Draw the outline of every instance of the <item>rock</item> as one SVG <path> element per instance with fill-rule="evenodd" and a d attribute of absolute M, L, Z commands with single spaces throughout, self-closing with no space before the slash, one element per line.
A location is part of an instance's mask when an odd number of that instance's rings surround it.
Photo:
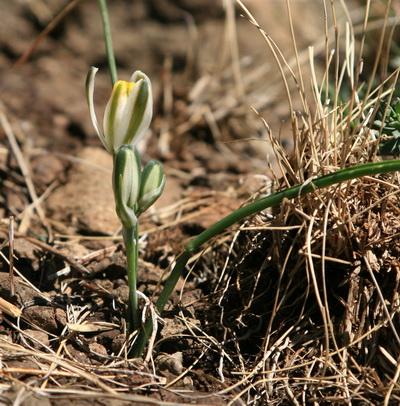
<path fill-rule="evenodd" d="M 8 273 L 3 273 L 3 271 L 0 275 L 0 295 L 5 299 L 11 301 L 18 306 L 15 302 L 18 301 L 19 304 L 25 305 L 32 302 L 35 298 L 40 297 L 38 293 L 32 288 L 25 283 L 19 276 L 15 275 L 14 276 L 15 297 L 13 298 L 10 297 L 10 279 Z"/>
<path fill-rule="evenodd" d="M 163 338 L 167 338 L 175 336 L 183 335 L 183 334 L 187 333 L 187 329 L 186 325 L 179 321 L 173 318 L 166 318 L 166 316 L 163 320 L 163 327 L 159 335 Z M 195 319 L 187 317 L 188 322 L 192 323 L 197 326 L 199 325 L 199 321 Z"/>
<path fill-rule="evenodd" d="M 31 260 L 37 256 L 37 254 L 40 250 L 40 249 L 29 241 L 23 238 L 15 238 L 14 241 L 14 252 L 18 258 L 25 258 Z"/>
<path fill-rule="evenodd" d="M 88 364 L 92 362 L 91 361 L 87 354 L 83 353 L 85 352 L 80 351 L 74 347 L 75 346 L 71 344 L 67 344 L 66 347 L 67 351 L 76 362 L 84 364 Z"/>
<path fill-rule="evenodd" d="M 116 288 L 113 291 L 114 296 L 118 298 L 121 302 L 126 303 L 128 302 L 129 294 L 129 289 L 127 285 L 121 285 Z"/>
<path fill-rule="evenodd" d="M 62 179 L 64 176 L 64 166 L 61 160 L 55 156 L 48 153 L 45 155 L 40 155 L 34 158 L 31 162 L 32 172 L 35 184 L 40 186 L 44 192 L 44 187 L 50 185 L 54 180 L 58 179 Z"/>
<path fill-rule="evenodd" d="M 41 264 L 40 258 L 43 254 L 40 249 L 29 241 L 23 238 L 14 238 L 14 254 L 17 259 L 16 265 L 18 270 L 20 268 L 27 270 L 31 267 L 31 270 L 35 272 L 39 271 Z"/>
<path fill-rule="evenodd" d="M 48 336 L 45 332 L 37 330 L 31 329 L 28 329 L 24 330 L 24 334 L 26 334 L 25 338 L 30 342 L 31 342 L 32 346 L 37 349 L 43 349 L 43 346 L 49 347 L 50 344 Z"/>
<path fill-rule="evenodd" d="M 67 184 L 56 190 L 49 198 L 47 202 L 48 211 L 52 211 L 53 218 L 60 221 L 72 221 L 76 228 L 96 233 L 112 234 L 119 228 L 120 224 L 115 212 L 115 207 L 112 186 L 112 157 L 104 149 L 92 147 L 87 147 L 82 150 L 78 157 L 81 162 L 73 164 Z"/>
<path fill-rule="evenodd" d="M 8 343 L 13 343 L 13 340 L 11 334 L 10 335 L 7 331 L 1 330 L 0 331 L 0 339 L 7 342 Z"/>
<path fill-rule="evenodd" d="M 111 349 L 112 347 L 112 351 L 115 355 L 119 354 L 122 348 L 126 341 L 126 335 L 124 334 L 119 334 L 113 338 Z"/>
<path fill-rule="evenodd" d="M 107 352 L 106 348 L 102 345 L 96 342 L 93 342 L 89 344 L 89 348 L 91 352 L 101 355 L 106 356 L 108 355 Z"/>
<path fill-rule="evenodd" d="M 53 308 L 49 306 L 32 306 L 25 309 L 23 313 L 23 316 L 36 325 L 41 327 L 44 330 L 50 333 L 56 334 L 58 329 L 57 323 L 56 321 L 55 312 Z"/>
<path fill-rule="evenodd" d="M 56 308 L 55 311 L 55 318 L 58 325 L 62 328 L 63 328 L 66 326 L 67 322 L 67 316 L 65 310 L 64 310 L 60 308 Z"/>
<path fill-rule="evenodd" d="M 182 352 L 177 352 L 173 354 L 161 354 L 156 358 L 155 362 L 158 368 L 162 371 L 162 370 L 166 370 L 170 372 L 175 375 L 178 375 L 182 373 L 183 369 L 183 364 L 182 366 L 183 358 Z"/>
<path fill-rule="evenodd" d="M 6 190 L 7 202 L 8 207 L 12 207 L 16 212 L 21 212 L 25 209 L 27 205 L 27 201 L 22 193 L 20 193 L 20 190 L 16 190 L 10 189 L 11 190 Z"/>

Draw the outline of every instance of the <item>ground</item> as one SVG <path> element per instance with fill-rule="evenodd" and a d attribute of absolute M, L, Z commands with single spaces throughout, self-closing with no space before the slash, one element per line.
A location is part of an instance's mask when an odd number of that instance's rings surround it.
<path fill-rule="evenodd" d="M 393 372 L 397 351 L 383 353 L 385 364 L 374 376 L 372 382 L 364 382 L 359 375 L 343 367 L 349 355 L 338 351 L 336 355 L 324 354 L 321 321 L 307 295 L 298 316 L 295 297 L 302 297 L 309 274 L 304 271 L 304 280 L 293 285 L 292 274 L 303 265 L 304 253 L 288 260 L 288 276 L 268 261 L 272 258 L 283 258 L 296 239 L 295 224 L 282 213 L 272 227 L 289 226 L 286 232 L 271 233 L 262 231 L 277 212 L 265 212 L 223 234 L 192 259 L 159 321 L 160 327 L 150 360 L 132 359 L 127 356 L 125 315 L 128 290 L 126 283 L 126 261 L 113 199 L 111 180 L 112 158 L 102 147 L 92 128 L 84 95 L 85 76 L 90 66 L 99 67 L 95 89 L 96 108 L 100 117 L 111 90 L 97 1 L 71 1 L 74 6 L 33 49 L 34 42 L 67 2 L 38 0 L 0 2 L 0 98 L 0 233 L 1 239 L 0 288 L 2 319 L 0 326 L 1 402 L 19 401 L 23 404 L 192 404 L 265 404 L 270 397 L 277 404 L 297 404 L 296 395 L 301 379 L 327 367 L 318 357 L 342 357 L 330 371 L 331 375 L 350 374 L 351 392 L 362 382 L 364 394 L 371 395 L 375 382 L 383 382 Z M 283 171 L 272 148 L 268 128 L 279 145 L 290 154 L 293 144 L 289 105 L 279 70 L 264 38 L 238 7 L 235 19 L 229 19 L 221 1 L 113 0 L 109 7 L 119 77 L 127 79 L 136 68 L 146 72 L 153 84 L 155 115 L 150 130 L 140 147 L 145 161 L 155 158 L 163 162 L 167 178 L 165 192 L 155 206 L 141 217 L 139 289 L 151 298 L 157 297 L 161 282 L 188 240 L 249 200 L 276 189 Z M 350 239 L 342 241 L 333 231 L 327 255 L 337 248 L 341 256 L 331 262 L 343 274 L 326 277 L 340 288 L 329 295 L 332 317 L 348 340 L 361 339 L 349 328 L 353 289 L 364 289 L 365 301 L 376 293 L 362 284 L 361 259 L 346 251 Z M 312 0 L 292 1 L 293 28 L 301 62 L 307 72 L 308 46 L 314 45 L 317 73 L 324 60 L 325 29 L 324 6 Z M 285 1 L 248 0 L 247 5 L 293 67 L 297 66 Z M 380 239 L 397 232 L 397 223 L 388 218 L 383 229 L 379 212 L 370 214 L 357 225 L 365 228 L 367 246 L 372 237 Z M 367 249 L 368 264 L 379 268 L 384 260 L 395 268 L 397 245 Z M 334 403 L 341 401 L 333 384 L 324 391 L 308 381 L 309 389 L 302 388 L 307 404 L 320 395 Z M 268 319 L 279 310 L 278 296 L 273 296 L 285 281 L 292 303 L 281 302 L 283 310 L 274 324 Z M 281 356 L 287 369 L 293 362 L 293 384 L 290 388 L 283 369 L 272 378 Z M 355 25 L 363 23 L 363 14 L 348 4 Z M 398 290 L 390 287 L 385 290 L 386 299 L 395 304 Z M 377 186 L 372 183 L 365 208 L 370 206 Z M 354 322 L 361 333 L 370 315 Z M 301 99 L 293 96 L 294 109 L 301 109 Z M 270 357 L 260 357 L 260 349 L 269 348 Z M 12 283 L 9 274 L 11 257 L 15 269 Z M 347 15 L 338 7 L 336 19 Z M 266 380 L 259 391 L 257 378 Z M 10 238 L 11 215 L 15 234 Z M 391 276 L 390 282 L 398 284 L 398 277 Z M 392 181 L 384 178 L 381 188 Z M 359 206 L 348 209 L 354 215 Z M 380 334 L 392 334 L 387 327 Z"/>

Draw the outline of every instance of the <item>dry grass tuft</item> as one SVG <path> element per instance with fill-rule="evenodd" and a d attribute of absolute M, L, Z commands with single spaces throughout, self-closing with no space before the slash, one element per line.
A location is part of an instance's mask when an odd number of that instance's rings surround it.
<path fill-rule="evenodd" d="M 211 331 L 219 337 L 219 342 L 206 339 L 206 334 L 197 334 L 199 342 L 207 341 L 218 363 L 221 379 L 229 369 L 238 380 L 221 392 L 249 404 L 308 404 L 312 402 L 380 404 L 398 404 L 400 397 L 398 381 L 400 375 L 399 298 L 399 175 L 368 177 L 323 190 L 284 204 L 272 213 L 261 214 L 241 227 L 233 236 L 225 254 L 215 255 L 210 262 L 220 261 L 219 275 L 210 294 L 206 311 Z M 385 45 L 392 38 L 394 19 L 389 19 L 390 3 L 386 8 L 381 19 L 372 19 L 369 4 L 351 13 L 364 18 L 361 26 L 353 26 L 344 3 L 326 5 L 326 19 L 333 22 L 333 30 L 326 30 L 324 58 L 325 70 L 316 72 L 314 47 L 309 48 L 310 74 L 300 59 L 292 29 L 295 63 L 287 61 L 282 52 L 242 2 L 238 1 L 243 13 L 260 32 L 275 57 L 284 82 L 289 105 L 294 147 L 293 153 L 286 156 L 266 124 L 283 177 L 275 180 L 275 189 L 306 181 L 338 169 L 360 163 L 383 159 L 378 153 L 379 137 L 371 129 L 377 110 L 384 102 L 389 104 L 396 89 L 399 70 L 388 71 Z M 368 57 L 371 28 L 377 37 L 374 60 Z M 336 18 L 340 7 L 345 21 Z M 288 15 L 291 22 L 291 6 L 287 0 Z"/>

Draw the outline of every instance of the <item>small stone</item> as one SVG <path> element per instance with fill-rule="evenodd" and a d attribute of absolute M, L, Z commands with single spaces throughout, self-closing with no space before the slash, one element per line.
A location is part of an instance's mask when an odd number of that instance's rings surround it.
<path fill-rule="evenodd" d="M 169 318 L 164 318 L 163 320 L 164 324 L 160 334 L 162 338 L 167 338 L 169 337 L 183 334 L 187 332 L 187 328 L 184 323 L 179 322 L 175 319 Z M 188 322 L 193 324 L 194 325 L 198 326 L 200 322 L 198 320 L 191 318 L 187 317 Z"/>
<path fill-rule="evenodd" d="M 118 354 L 121 350 L 126 341 L 126 335 L 124 334 L 120 334 L 115 337 L 114 338 L 112 342 L 112 351 L 114 354 Z"/>
<path fill-rule="evenodd" d="M 7 205 L 17 212 L 21 212 L 25 209 L 27 205 L 27 201 L 26 200 L 22 194 L 18 192 L 13 190 L 9 190 L 7 194 Z"/>
<path fill-rule="evenodd" d="M 13 342 L 11 334 L 9 334 L 5 331 L 1 331 L 0 334 L 0 339 L 5 341 L 9 343 L 12 343 Z"/>
<path fill-rule="evenodd" d="M 67 316 L 65 310 L 64 310 L 60 308 L 56 308 L 55 311 L 55 317 L 57 324 L 63 328 L 66 326 L 67 322 Z"/>
<path fill-rule="evenodd" d="M 58 328 L 55 316 L 55 312 L 53 308 L 48 306 L 32 306 L 25 309 L 23 313 L 24 316 L 35 325 L 40 327 L 44 330 L 50 333 L 56 334 L 58 329 Z"/>
<path fill-rule="evenodd" d="M 101 355 L 106 356 L 108 355 L 105 347 L 99 343 L 95 342 L 93 342 L 89 344 L 89 348 L 91 352 Z"/>
<path fill-rule="evenodd" d="M 71 344 L 67 344 L 66 348 L 68 353 L 70 354 L 75 361 L 85 364 L 90 363 L 90 359 L 89 358 L 84 352 L 80 351 L 77 349 Z"/>
<path fill-rule="evenodd" d="M 175 375 L 179 375 L 183 372 L 183 367 L 182 363 L 183 361 L 183 357 L 182 352 L 177 352 L 173 354 L 161 354 L 156 358 L 155 362 L 159 369 L 162 370 L 166 370 Z"/>
<path fill-rule="evenodd" d="M 33 347 L 37 349 L 42 349 L 43 347 L 44 346 L 49 347 L 50 344 L 48 336 L 45 332 L 39 330 L 29 329 L 25 329 L 24 332 L 25 337 L 31 342 Z"/>
<path fill-rule="evenodd" d="M 194 383 L 193 385 L 193 379 L 189 376 L 185 376 L 182 381 L 185 388 L 193 387 Z"/>
<path fill-rule="evenodd" d="M 34 177 L 35 184 L 39 184 L 41 187 L 50 185 L 54 180 L 62 178 L 64 171 L 64 166 L 60 159 L 50 154 L 46 154 L 46 156 L 41 155 L 32 160 L 31 164 L 32 168 L 32 172 Z"/>
<path fill-rule="evenodd" d="M 114 289 L 113 293 L 121 302 L 126 303 L 128 302 L 129 293 L 129 289 L 127 285 L 121 285 Z"/>
<path fill-rule="evenodd" d="M 47 209 L 52 212 L 53 219 L 63 222 L 70 218 L 75 227 L 89 231 L 110 234 L 114 233 L 120 226 L 115 210 L 114 198 L 112 188 L 112 156 L 102 148 L 86 147 L 79 153 L 80 163 L 74 163 L 69 173 L 68 182 L 63 186 L 59 188 L 51 195 L 47 201 Z"/>
<path fill-rule="evenodd" d="M 112 329 L 114 330 L 103 331 L 96 335 L 96 341 L 107 349 L 111 349 L 113 341 L 119 334 L 120 336 L 120 330 L 116 329 Z"/>
<path fill-rule="evenodd" d="M 34 298 L 38 297 L 38 293 L 32 288 L 23 281 L 24 280 L 15 274 L 13 279 L 15 290 L 15 294 L 19 304 L 26 305 L 33 302 Z M 11 290 L 9 274 L 1 271 L 0 276 L 0 284 L 2 296 L 4 299 L 10 298 L 10 292 Z"/>
<path fill-rule="evenodd" d="M 14 240 L 14 252 L 17 256 L 19 258 L 26 258 L 31 260 L 35 258 L 40 249 L 29 241 L 24 238 L 17 238 L 15 239 Z"/>

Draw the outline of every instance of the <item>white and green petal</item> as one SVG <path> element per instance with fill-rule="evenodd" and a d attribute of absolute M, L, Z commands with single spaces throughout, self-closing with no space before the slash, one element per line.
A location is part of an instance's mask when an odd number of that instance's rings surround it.
<path fill-rule="evenodd" d="M 90 117 L 94 128 L 98 136 L 106 149 L 111 152 L 108 147 L 105 138 L 104 134 L 101 128 L 98 123 L 94 105 L 94 86 L 95 76 L 98 70 L 99 69 L 95 67 L 91 67 L 87 75 L 85 84 L 86 96 L 88 104 Z"/>
<path fill-rule="evenodd" d="M 140 140 L 148 128 L 152 117 L 152 97 L 150 80 L 141 72 L 135 72 L 130 81 L 125 83 L 125 87 L 123 92 L 123 96 L 119 94 L 117 103 L 121 105 L 122 113 L 120 117 L 115 117 L 115 121 L 111 118 L 114 130 L 113 135 L 114 148 L 124 144 L 130 144 L 137 145 Z M 104 125 L 104 131 L 108 136 L 108 128 Z M 107 115 L 105 115 L 105 124 L 107 121 Z"/>
<path fill-rule="evenodd" d="M 139 85 L 135 96 L 129 99 L 127 107 L 127 117 L 131 111 L 131 116 L 124 141 L 127 143 L 133 143 L 137 145 L 149 127 L 152 119 L 153 111 L 153 102 L 151 82 L 147 75 L 140 71 L 135 71 L 131 76 L 130 81 Z"/>
<path fill-rule="evenodd" d="M 123 145 L 116 151 L 114 159 L 113 182 L 113 187 L 116 205 L 116 212 L 125 228 L 134 226 L 137 220 L 135 209 L 140 190 L 141 170 L 140 156 L 134 147 L 130 145 Z"/>
<path fill-rule="evenodd" d="M 155 203 L 162 193 L 165 186 L 166 180 L 162 165 L 159 161 L 151 160 L 145 167 L 142 172 L 141 182 L 140 187 L 140 191 L 137 204 L 138 208 L 138 213 L 142 213 Z"/>
<path fill-rule="evenodd" d="M 103 128 L 109 148 L 108 149 L 112 152 L 117 150 L 119 146 L 125 144 L 121 139 L 120 133 L 123 122 L 127 120 L 125 111 L 128 98 L 134 84 L 126 81 L 118 81 L 114 84 L 112 93 L 105 110 L 103 121 Z"/>

